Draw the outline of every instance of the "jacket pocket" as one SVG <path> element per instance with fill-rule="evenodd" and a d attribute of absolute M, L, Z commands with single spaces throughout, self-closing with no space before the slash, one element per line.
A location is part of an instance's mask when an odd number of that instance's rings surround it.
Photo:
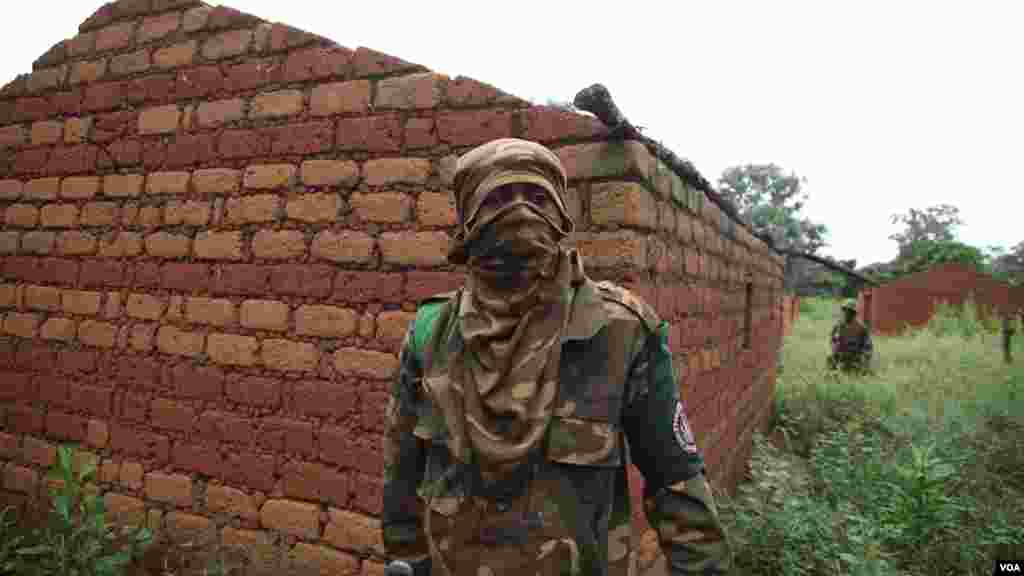
<path fill-rule="evenodd" d="M 555 416 L 552 420 L 547 455 L 549 461 L 571 465 L 605 467 L 617 467 L 622 465 L 622 436 L 620 428 L 611 422 L 595 419 L 587 419 L 568 416 Z"/>

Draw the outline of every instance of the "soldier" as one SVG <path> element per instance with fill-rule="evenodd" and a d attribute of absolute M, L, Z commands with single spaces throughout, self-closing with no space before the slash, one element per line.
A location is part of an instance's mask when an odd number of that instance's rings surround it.
<path fill-rule="evenodd" d="M 856 303 L 847 300 L 841 307 L 843 315 L 842 321 L 834 326 L 831 332 L 831 354 L 828 358 L 829 369 L 834 371 L 838 368 L 845 372 L 865 372 L 869 370 L 873 349 L 873 345 L 869 331 L 856 318 L 857 312 Z"/>
<path fill-rule="evenodd" d="M 500 139 L 480 146 L 459 158 L 454 179 L 458 228 L 448 259 L 467 266 L 467 280 L 462 289 L 422 301 L 400 352 L 400 368 L 386 411 L 382 529 L 392 574 L 459 576 L 546 575 L 634 575 L 638 539 L 631 529 L 626 464 L 634 462 L 645 478 L 644 504 L 650 524 L 655 528 L 671 574 L 726 574 L 731 564 L 731 553 L 677 389 L 667 337 L 668 327 L 643 300 L 613 283 L 592 281 L 585 275 L 579 253 L 561 244 L 575 228 L 565 205 L 566 175 L 558 158 L 544 146 L 519 139 Z"/>

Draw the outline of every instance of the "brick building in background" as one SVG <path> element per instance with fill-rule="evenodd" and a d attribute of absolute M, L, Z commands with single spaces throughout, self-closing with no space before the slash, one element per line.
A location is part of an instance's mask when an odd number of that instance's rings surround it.
<path fill-rule="evenodd" d="M 469 78 L 450 78 L 368 48 L 348 49 L 316 36 L 229 9 L 187 0 L 121 0 L 98 9 L 75 37 L 57 44 L 0 93 L 0 448 L 4 499 L 18 504 L 43 493 L 43 475 L 59 442 L 79 442 L 100 464 L 99 488 L 113 512 L 148 523 L 174 541 L 199 531 L 215 531 L 222 544 L 272 552 L 269 562 L 328 567 L 338 574 L 381 573 L 376 547 L 382 466 L 380 440 L 386 391 L 397 368 L 397 349 L 419 299 L 458 286 L 462 277 L 444 260 L 455 217 L 449 187 L 456 155 L 492 138 L 518 135 L 555 148 L 571 177 L 570 206 L 580 227 L 575 239 L 594 278 L 618 280 L 645 297 L 672 326 L 671 342 L 689 413 L 716 485 L 733 486 L 743 473 L 754 430 L 768 423 L 782 323 L 782 260 L 636 142 L 608 143 L 606 129 L 590 117 L 528 103 Z"/>
<path fill-rule="evenodd" d="M 1000 316 L 1024 313 L 1024 287 L 1015 287 L 1000 281 L 969 266 L 957 263 L 945 263 L 874 288 L 862 290 L 858 298 L 858 314 L 861 319 L 870 321 L 872 332 L 887 335 L 897 334 L 909 327 L 921 327 L 925 325 L 942 302 L 960 307 L 969 298 L 974 301 L 981 315 L 990 315 L 994 312 Z"/>

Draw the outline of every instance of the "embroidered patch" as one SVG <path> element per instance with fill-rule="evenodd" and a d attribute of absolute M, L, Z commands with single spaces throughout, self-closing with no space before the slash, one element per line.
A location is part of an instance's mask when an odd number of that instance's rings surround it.
<path fill-rule="evenodd" d="M 677 400 L 673 422 L 673 430 L 677 441 L 686 452 L 692 454 L 697 452 L 697 447 L 685 414 L 682 402 Z"/>

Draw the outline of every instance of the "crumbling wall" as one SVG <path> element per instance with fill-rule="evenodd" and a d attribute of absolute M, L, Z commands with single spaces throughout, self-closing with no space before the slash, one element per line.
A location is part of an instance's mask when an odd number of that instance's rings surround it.
<path fill-rule="evenodd" d="M 860 317 L 870 319 L 873 332 L 888 335 L 897 334 L 909 327 L 923 327 L 933 315 L 941 302 L 960 307 L 969 298 L 973 300 L 982 316 L 1020 314 L 1024 309 L 1024 290 L 999 281 L 961 264 L 949 263 L 936 266 L 928 270 L 861 292 L 858 304 Z"/>
<path fill-rule="evenodd" d="M 595 279 L 616 279 L 644 296 L 672 326 L 671 343 L 687 409 L 715 485 L 729 487 L 742 476 L 752 432 L 768 421 L 783 320 L 780 308 L 783 261 L 635 142 L 608 143 L 605 129 L 592 118 L 525 102 L 472 79 L 450 78 L 364 47 L 355 50 L 223 7 L 211 8 L 190 0 L 123 0 L 103 6 L 71 39 L 59 43 L 0 93 L 0 413 L 3 498 L 17 505 L 40 495 L 58 443 L 75 442 L 100 465 L 99 489 L 115 516 L 148 523 L 173 542 L 210 532 L 224 546 L 243 546 L 272 567 L 291 564 L 341 573 L 378 573 L 382 412 L 400 341 L 420 298 L 459 286 L 463 276 L 444 260 L 455 217 L 449 187 L 456 154 L 503 135 L 537 140 L 555 148 L 571 178 L 570 204 L 580 229 L 575 238 Z"/>

